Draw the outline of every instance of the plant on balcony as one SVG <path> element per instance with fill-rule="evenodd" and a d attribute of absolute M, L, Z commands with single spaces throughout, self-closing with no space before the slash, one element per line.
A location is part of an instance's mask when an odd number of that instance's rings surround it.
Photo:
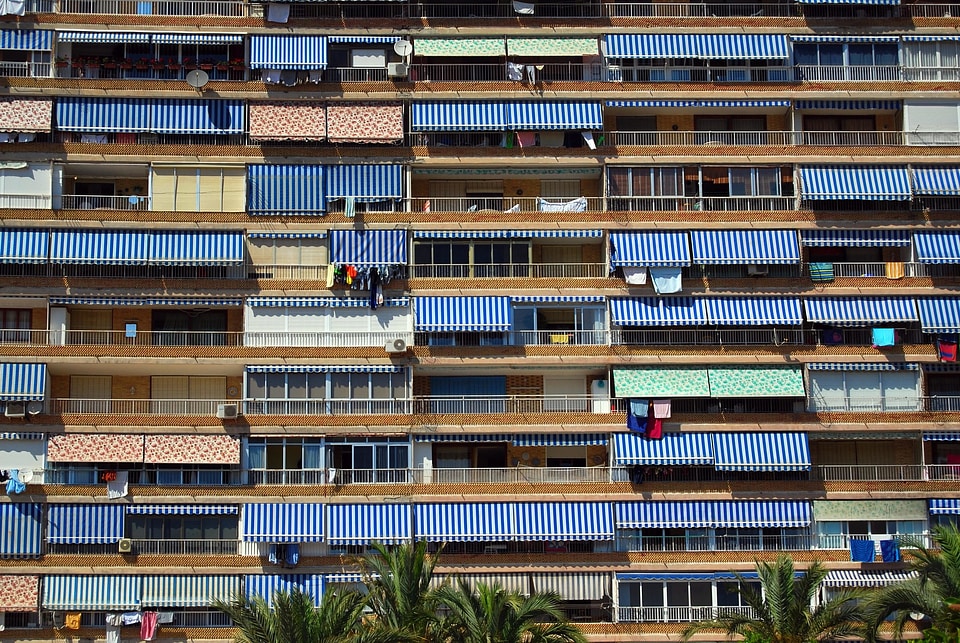
<path fill-rule="evenodd" d="M 66 58 L 62 57 L 57 57 L 55 61 L 55 66 L 59 68 L 64 68 L 68 66 L 69 62 Z"/>
<path fill-rule="evenodd" d="M 894 615 L 893 628 L 894 636 L 899 637 L 908 621 L 919 620 L 923 630 L 925 624 L 930 635 L 925 634 L 924 640 L 935 640 L 939 637 L 956 642 L 960 633 L 960 531 L 956 525 L 934 527 L 932 533 L 933 547 L 929 549 L 923 539 L 904 536 L 898 539 L 912 570 L 917 572 L 917 576 L 879 590 L 867 601 L 864 608 L 868 630 L 868 640 L 877 640 L 879 628 L 889 616 Z"/>
<path fill-rule="evenodd" d="M 155 59 L 150 61 L 150 64 L 153 69 L 158 71 L 166 69 L 166 62 L 162 59 Z"/>
<path fill-rule="evenodd" d="M 188 57 L 184 57 L 182 62 L 184 69 L 191 70 L 196 69 L 197 65 L 196 61 L 192 58 Z"/>
<path fill-rule="evenodd" d="M 146 70 L 148 67 L 148 61 L 144 59 L 139 59 L 135 61 L 135 68 L 138 70 Z"/>
<path fill-rule="evenodd" d="M 199 68 L 203 70 L 208 70 L 206 71 L 212 70 L 214 66 L 214 62 L 210 60 L 204 59 L 199 62 Z"/>
<path fill-rule="evenodd" d="M 121 69 L 123 69 L 127 70 L 132 69 L 133 65 L 132 59 L 126 58 L 119 62 L 119 64 Z"/>
<path fill-rule="evenodd" d="M 809 643 L 821 640 L 835 640 L 863 634 L 862 613 L 857 603 L 867 595 L 862 591 L 843 591 L 811 608 L 829 571 L 819 560 L 798 576 L 793 561 L 789 556 L 781 554 L 774 562 L 758 562 L 756 567 L 762 589 L 754 589 L 749 579 L 734 571 L 738 584 L 732 588 L 740 595 L 741 604 L 750 608 L 751 613 L 732 610 L 713 619 L 692 623 L 682 632 L 682 641 L 688 641 L 697 633 L 720 630 L 729 638 L 739 636 L 752 643 Z"/>
<path fill-rule="evenodd" d="M 216 63 L 216 69 L 220 71 L 227 71 L 229 68 L 229 63 L 225 61 L 221 61 L 221 62 Z"/>
<path fill-rule="evenodd" d="M 241 71 L 245 69 L 245 63 L 243 59 L 236 58 L 229 61 L 229 65 L 230 69 L 237 71 L 237 70 Z"/>

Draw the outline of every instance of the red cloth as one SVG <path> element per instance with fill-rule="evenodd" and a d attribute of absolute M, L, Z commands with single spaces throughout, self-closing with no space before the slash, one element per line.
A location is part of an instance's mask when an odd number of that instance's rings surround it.
<path fill-rule="evenodd" d="M 141 619 L 141 624 L 140 639 L 147 641 L 152 641 L 156 633 L 158 617 L 158 613 L 148 611 L 143 613 Z"/>
<path fill-rule="evenodd" d="M 647 438 L 652 439 L 662 439 L 662 418 L 649 418 L 646 434 Z"/>
<path fill-rule="evenodd" d="M 944 362 L 957 362 L 957 343 L 949 341 L 939 340 L 938 345 L 939 359 Z"/>

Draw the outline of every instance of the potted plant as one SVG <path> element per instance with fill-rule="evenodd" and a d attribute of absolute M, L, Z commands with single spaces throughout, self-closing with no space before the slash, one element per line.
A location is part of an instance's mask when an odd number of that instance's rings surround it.
<path fill-rule="evenodd" d="M 156 59 L 151 61 L 151 65 L 154 70 L 159 71 L 166 69 L 166 64 L 163 59 Z"/>
<path fill-rule="evenodd" d="M 117 65 L 116 61 L 110 58 L 104 57 L 101 66 L 105 69 L 116 69 L 118 65 Z"/>
<path fill-rule="evenodd" d="M 231 60 L 229 64 L 231 69 L 237 71 L 241 71 L 245 69 L 245 63 L 243 59 L 239 58 L 236 58 Z"/>
<path fill-rule="evenodd" d="M 148 67 L 147 60 L 143 59 L 138 59 L 135 63 L 135 68 L 138 70 L 146 70 Z"/>
<path fill-rule="evenodd" d="M 69 61 L 65 58 L 61 57 L 57 57 L 55 61 L 55 66 L 58 68 L 64 68 L 68 66 L 69 65 Z"/>
<path fill-rule="evenodd" d="M 170 59 L 168 63 L 167 68 L 172 71 L 179 71 L 181 67 L 180 61 L 174 59 Z"/>
<path fill-rule="evenodd" d="M 217 63 L 216 64 L 216 69 L 220 71 L 226 71 L 229 69 L 229 65 L 227 61 L 221 61 Z"/>
<path fill-rule="evenodd" d="M 128 70 L 133 68 L 133 61 L 129 58 L 124 58 L 119 64 L 121 69 Z"/>
<path fill-rule="evenodd" d="M 195 60 L 189 57 L 183 57 L 183 65 L 184 69 L 189 70 L 193 70 L 197 68 L 197 64 Z"/>
<path fill-rule="evenodd" d="M 212 70 L 214 66 L 213 62 L 207 59 L 205 59 L 200 61 L 199 65 L 200 69 L 207 71 Z"/>

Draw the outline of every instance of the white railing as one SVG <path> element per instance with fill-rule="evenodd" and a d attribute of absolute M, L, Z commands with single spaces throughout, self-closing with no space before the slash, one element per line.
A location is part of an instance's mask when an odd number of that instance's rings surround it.
<path fill-rule="evenodd" d="M 427 198 L 419 197 L 408 199 L 410 211 L 417 212 L 425 211 L 434 212 L 481 212 L 488 211 L 506 213 L 547 211 L 558 213 L 568 213 L 572 216 L 583 210 L 584 204 L 587 211 L 603 211 L 603 197 L 591 197 L 546 199 L 547 205 L 543 205 L 545 200 L 537 197 L 523 197 L 505 196 L 503 197 L 447 197 Z"/>
<path fill-rule="evenodd" d="M 382 82 L 388 80 L 387 69 L 383 68 L 329 67 L 323 72 L 323 82 Z"/>
<path fill-rule="evenodd" d="M 628 607 L 621 606 L 618 610 L 618 621 L 623 622 L 657 622 L 661 623 L 680 622 L 691 622 L 714 619 L 723 615 L 740 614 L 752 617 L 754 612 L 748 607 L 716 607 L 712 606 L 696 607 Z"/>
<path fill-rule="evenodd" d="M 774 196 L 738 197 L 687 197 L 683 196 L 661 197 L 639 196 L 620 196 L 612 195 L 607 197 L 607 208 L 611 211 L 662 211 L 666 212 L 705 211 L 787 211 L 795 210 L 795 199 L 791 197 Z"/>
<path fill-rule="evenodd" d="M 133 539 L 132 553 L 143 555 L 238 555 L 239 540 L 208 540 L 196 539 L 174 540 L 146 539 Z"/>
<path fill-rule="evenodd" d="M 840 534 L 820 534 L 815 537 L 816 544 L 815 549 L 834 550 L 845 550 L 850 549 L 850 540 L 873 540 L 876 544 L 883 540 L 888 540 L 900 538 L 904 536 L 920 540 L 926 546 L 930 546 L 934 543 L 928 534 L 874 535 L 876 536 Z M 876 545 L 876 555 L 880 555 L 879 545 Z"/>
<path fill-rule="evenodd" d="M 50 196 L 38 195 L 22 195 L 5 193 L 0 195 L 0 208 L 23 209 L 50 209 L 52 204 L 52 200 Z"/>
<path fill-rule="evenodd" d="M 902 79 L 901 67 L 897 65 L 796 65 L 796 79 L 804 81 L 825 82 L 860 81 L 896 81 Z"/>
<path fill-rule="evenodd" d="M 833 263 L 835 277 L 887 277 L 887 264 L 883 262 L 843 262 L 841 263 Z M 909 262 L 905 262 L 896 264 L 903 267 L 905 277 L 920 277 L 929 276 L 929 267 L 924 264 Z"/>
<path fill-rule="evenodd" d="M 811 549 L 813 542 L 812 535 L 785 535 L 753 536 L 743 535 L 721 536 L 710 535 L 644 536 L 619 535 L 617 539 L 617 551 L 661 551 L 668 552 L 711 551 L 802 551 Z"/>
<path fill-rule="evenodd" d="M 602 6 L 606 15 L 610 17 L 627 18 L 710 18 L 733 17 L 790 17 L 799 16 L 799 9 L 795 3 L 777 3 L 743 2 L 712 4 L 698 2 L 692 3 L 667 3 L 655 2 L 651 3 L 635 2 L 604 2 Z"/>
<path fill-rule="evenodd" d="M 606 467 L 541 467 L 520 466 L 508 468 L 446 468 L 416 469 L 412 471 L 414 484 L 541 484 L 550 483 L 565 484 L 588 483 L 603 483 L 610 482 L 610 469 Z"/>
<path fill-rule="evenodd" d="M 960 411 L 960 396 L 930 396 L 932 397 L 889 395 L 872 397 L 846 396 L 812 397 L 809 401 L 810 410 L 816 412 L 906 412 L 933 411 Z"/>
<path fill-rule="evenodd" d="M 413 332 L 381 331 L 370 331 L 368 332 L 247 332 L 243 334 L 243 345 L 250 347 L 285 347 L 289 346 L 304 347 L 383 347 L 397 339 L 403 339 L 409 347 L 414 343 L 414 336 Z"/>
<path fill-rule="evenodd" d="M 920 481 L 925 479 L 926 471 L 924 465 L 816 465 L 815 471 L 820 480 L 831 482 L 879 481 Z"/>
<path fill-rule="evenodd" d="M 184 416 L 215 415 L 219 405 L 237 405 L 237 400 L 168 399 L 96 399 L 74 398 L 59 398 L 54 401 L 54 413 L 63 414 L 138 415 L 179 415 Z"/>
<path fill-rule="evenodd" d="M 606 80 L 613 82 L 709 82 L 724 83 L 745 82 L 754 83 L 777 82 L 792 82 L 794 75 L 793 67 L 787 66 L 772 66 L 756 67 L 734 66 L 682 66 L 678 65 L 660 66 L 639 66 L 614 64 L 607 66 Z"/>
<path fill-rule="evenodd" d="M 248 4 L 238 0 L 56 0 L 55 12 L 63 13 L 86 14 L 128 15 L 190 16 L 246 17 L 248 13 Z"/>
<path fill-rule="evenodd" d="M 147 196 L 104 196 L 82 195 L 61 195 L 61 208 L 65 210 L 118 210 L 149 211 L 151 207 L 151 198 Z"/>
<path fill-rule="evenodd" d="M 292 265 L 270 264 L 254 264 L 249 267 L 249 277 L 258 279 L 290 281 L 325 281 L 328 268 L 328 265 Z"/>
<path fill-rule="evenodd" d="M 475 396 L 452 395 L 450 396 L 422 396 L 414 399 L 414 408 L 416 413 L 442 414 L 531 413 L 572 412 L 609 413 L 611 401 L 607 398 L 599 398 L 588 395 L 549 395 L 537 396 L 533 395 Z"/>
<path fill-rule="evenodd" d="M 47 63 L 0 61 L 0 76 L 11 77 L 26 77 L 33 78 L 50 77 L 52 68 L 51 64 Z"/>
<path fill-rule="evenodd" d="M 328 400 L 317 399 L 268 399 L 264 400 L 244 400 L 244 413 L 250 415 L 331 415 L 364 414 L 380 415 L 395 414 L 407 414 L 411 413 L 412 400 L 408 399 L 335 399 Z"/>
<path fill-rule="evenodd" d="M 568 264 L 545 264 L 510 263 L 506 264 L 420 264 L 411 266 L 411 275 L 415 278 L 487 278 L 491 277 L 502 278 L 602 278 L 607 276 L 607 268 L 605 264 L 588 264 L 584 263 Z"/>
<path fill-rule="evenodd" d="M 48 341 L 52 345 L 93 345 L 100 346 L 115 345 L 153 347 L 184 346 L 238 346 L 242 344 L 243 333 L 222 331 L 139 331 L 129 334 L 125 331 L 99 330 L 50 330 L 48 331 L 5 331 L 12 334 L 11 339 L 15 342 L 21 333 L 30 333 L 29 339 L 35 343 L 44 343 Z M 0 331 L 0 341 L 5 337 Z"/>

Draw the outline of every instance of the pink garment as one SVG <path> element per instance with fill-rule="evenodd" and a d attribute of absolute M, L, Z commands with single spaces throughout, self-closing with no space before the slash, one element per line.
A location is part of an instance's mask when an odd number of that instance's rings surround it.
<path fill-rule="evenodd" d="M 155 612 L 143 612 L 141 619 L 141 625 L 140 638 L 146 641 L 150 641 L 154 640 L 157 628 L 158 614 Z"/>
<path fill-rule="evenodd" d="M 671 400 L 653 400 L 652 404 L 653 410 L 653 417 L 656 419 L 663 419 L 671 417 Z"/>
<path fill-rule="evenodd" d="M 516 137 L 518 146 L 522 148 L 525 147 L 532 147 L 536 146 L 536 132 L 517 132 Z"/>

